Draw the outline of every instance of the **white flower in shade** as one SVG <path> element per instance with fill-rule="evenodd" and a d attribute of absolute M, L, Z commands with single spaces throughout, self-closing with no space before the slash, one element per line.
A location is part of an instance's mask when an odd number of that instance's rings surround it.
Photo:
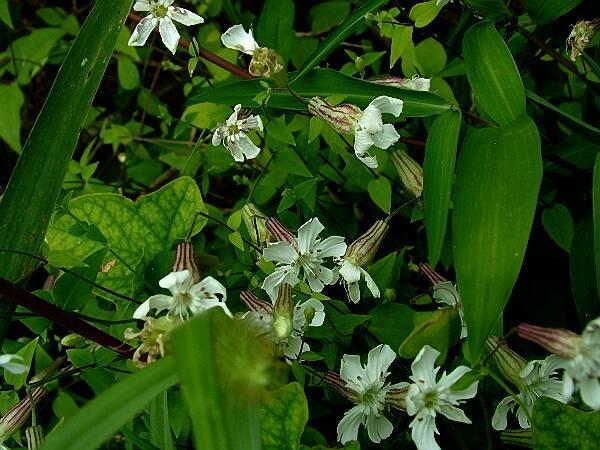
<path fill-rule="evenodd" d="M 580 391 L 582 401 L 594 410 L 600 409 L 600 317 L 588 322 L 581 336 L 569 330 L 540 327 L 522 323 L 517 328 L 518 335 L 537 343 L 558 356 L 564 360 L 563 393 L 567 402 L 571 399 L 576 390 Z"/>
<path fill-rule="evenodd" d="M 16 374 L 21 374 L 26 372 L 30 369 L 25 363 L 22 357 L 18 355 L 14 354 L 5 354 L 0 356 L 0 367 L 11 373 Z"/>
<path fill-rule="evenodd" d="M 367 151 L 373 146 L 385 149 L 396 143 L 400 137 L 392 124 L 383 124 L 382 114 L 387 113 L 391 114 L 397 117 L 401 114 L 403 107 L 403 101 L 398 99 L 385 96 L 381 96 L 374 99 L 358 117 L 356 121 L 354 133 L 355 135 L 354 148 L 356 156 L 366 165 L 371 168 L 377 168 L 378 164 L 376 158 L 370 155 Z"/>
<path fill-rule="evenodd" d="M 274 272 L 265 278 L 262 287 L 272 299 L 276 298 L 279 286 L 284 283 L 294 286 L 299 282 L 301 273 L 313 291 L 320 292 L 324 286 L 334 282 L 334 271 L 322 265 L 327 257 L 341 257 L 345 252 L 347 247 L 342 236 L 331 236 L 323 240 L 319 239 L 318 236 L 324 227 L 317 218 L 313 218 L 301 226 L 298 230 L 298 235 L 289 242 L 282 241 L 271 244 L 263 250 L 263 256 L 265 260 L 275 262 L 276 266 Z"/>
<path fill-rule="evenodd" d="M 461 323 L 461 329 L 460 338 L 462 339 L 467 337 L 468 335 L 463 308 L 458 291 L 453 283 L 449 281 L 438 283 L 433 287 L 433 298 L 439 302 L 453 307 L 458 312 Z"/>
<path fill-rule="evenodd" d="M 231 315 L 226 305 L 226 289 L 221 283 L 212 277 L 207 277 L 194 285 L 191 272 L 187 270 L 172 272 L 159 281 L 159 286 L 170 291 L 171 295 L 158 294 L 152 296 L 139 306 L 134 313 L 133 318 L 140 319 L 145 318 L 150 310 L 154 309 L 158 313 L 167 309 L 169 317 L 176 317 L 182 320 L 187 319 L 190 315 L 195 315 L 214 307 L 221 307 L 230 317 Z"/>
<path fill-rule="evenodd" d="M 411 78 L 407 79 L 401 83 L 401 86 L 408 89 L 419 91 L 430 91 L 431 80 L 428 78 L 418 77 L 420 76 L 416 75 Z"/>
<path fill-rule="evenodd" d="M 526 429 L 531 427 L 528 416 L 532 413 L 535 401 L 540 397 L 548 397 L 566 404 L 566 398 L 562 391 L 562 382 L 557 377 L 557 370 L 564 368 L 564 361 L 553 355 L 543 360 L 536 360 L 528 362 L 526 366 L 522 369 L 519 375 L 521 379 L 516 382 L 519 392 L 516 396 L 519 399 L 520 403 L 512 396 L 508 396 L 501 400 L 496 409 L 492 419 L 492 425 L 495 430 L 504 430 L 507 426 L 507 414 L 517 408 L 516 415 L 521 428 Z"/>
<path fill-rule="evenodd" d="M 340 375 L 341 380 L 345 382 L 345 386 L 352 394 L 352 400 L 356 405 L 345 413 L 337 428 L 337 439 L 343 444 L 357 439 L 359 427 L 362 425 L 366 427 L 370 440 L 377 443 L 390 436 L 393 430 L 393 424 L 383 415 L 386 405 L 386 394 L 393 389 L 402 389 L 408 383 L 386 384 L 386 379 L 389 374 L 388 369 L 396 357 L 395 352 L 387 345 L 382 344 L 374 348 L 369 352 L 366 366 L 362 365 L 359 355 L 344 355 L 341 362 Z"/>
<path fill-rule="evenodd" d="M 361 278 L 365 280 L 367 287 L 375 299 L 376 298 L 380 298 L 380 293 L 379 288 L 373 279 L 367 271 L 353 262 L 347 259 L 343 259 L 338 272 L 342 278 L 349 298 L 353 303 L 359 303 L 361 296 L 359 282 Z"/>
<path fill-rule="evenodd" d="M 140 21 L 133 32 L 129 41 L 128 45 L 133 46 L 143 46 L 147 40 L 152 31 L 158 26 L 162 40 L 166 47 L 175 55 L 180 35 L 173 21 L 189 26 L 200 24 L 204 22 L 204 19 L 198 15 L 188 10 L 173 6 L 174 0 L 137 0 L 132 8 L 136 11 L 146 12 L 150 13 Z"/>
<path fill-rule="evenodd" d="M 212 139 L 213 146 L 217 146 L 223 143 L 230 151 L 235 161 L 242 162 L 246 159 L 254 159 L 260 152 L 260 148 L 255 145 L 245 133 L 252 130 L 263 131 L 263 124 L 260 117 L 253 115 L 243 118 L 239 118 L 239 114 L 241 107 L 240 103 L 234 107 L 234 111 L 224 124 L 220 125 L 214 132 Z"/>
<path fill-rule="evenodd" d="M 406 398 L 406 410 L 409 415 L 414 417 L 410 425 L 412 438 L 418 450 L 441 450 L 435 439 L 435 434 L 439 434 L 435 422 L 437 414 L 441 414 L 451 420 L 468 424 L 472 423 L 458 406 L 464 401 L 474 397 L 477 391 L 477 381 L 464 390 L 452 390 L 454 384 L 472 369 L 465 366 L 459 366 L 449 374 L 443 373 L 440 378 L 436 380 L 440 367 L 435 367 L 435 361 L 441 353 L 425 344 L 411 365 L 412 373 L 410 379 L 414 382 L 409 386 Z"/>
<path fill-rule="evenodd" d="M 252 29 L 246 32 L 243 25 L 239 24 L 230 28 L 223 33 L 221 37 L 221 41 L 225 47 L 236 50 L 248 55 L 253 55 L 254 51 L 260 48 L 259 44 L 254 40 Z"/>

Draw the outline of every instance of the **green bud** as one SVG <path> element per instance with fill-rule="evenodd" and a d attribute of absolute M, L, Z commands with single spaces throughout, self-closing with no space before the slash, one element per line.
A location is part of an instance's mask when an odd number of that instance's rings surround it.
<path fill-rule="evenodd" d="M 274 305 L 273 312 L 273 330 L 277 341 L 287 341 L 293 329 L 293 310 L 294 306 L 292 298 L 292 287 L 288 284 L 284 284 L 280 286 L 277 299 Z"/>
<path fill-rule="evenodd" d="M 63 337 L 60 342 L 63 346 L 68 347 L 78 347 L 86 343 L 86 339 L 77 334 L 72 333 L 74 334 L 69 334 Z"/>
<path fill-rule="evenodd" d="M 0 442 L 3 442 L 10 438 L 13 434 L 20 430 L 30 417 L 32 410 L 32 402 L 38 404 L 48 393 L 46 389 L 38 386 L 39 387 L 34 388 L 29 395 L 25 395 L 18 403 L 5 413 L 0 420 Z"/>
<path fill-rule="evenodd" d="M 249 235 L 254 244 L 261 248 L 265 247 L 267 243 L 273 240 L 273 236 L 266 226 L 267 218 L 254 203 L 247 203 L 242 209 L 242 218 L 243 220 Z"/>
<path fill-rule="evenodd" d="M 192 244 L 188 242 L 182 242 L 177 245 L 175 260 L 173 267 L 173 272 L 177 272 L 185 270 L 189 270 L 191 273 L 193 282 L 196 283 L 200 282 L 201 278 L 196 262 L 195 252 Z"/>
<path fill-rule="evenodd" d="M 374 257 L 389 230 L 389 226 L 385 220 L 377 220 L 367 231 L 348 246 L 344 258 L 345 259 L 361 267 L 370 263 Z"/>
<path fill-rule="evenodd" d="M 311 306 L 309 306 L 304 309 L 304 314 L 306 322 L 306 326 L 309 326 L 312 322 L 315 316 L 316 312 L 315 308 Z"/>
<path fill-rule="evenodd" d="M 320 97 L 313 97 L 309 99 L 308 107 L 308 111 L 328 124 L 337 132 L 343 134 L 354 133 L 356 123 L 358 118 L 362 112 L 357 106 L 350 104 L 342 104 L 335 106 L 332 105 Z"/>
<path fill-rule="evenodd" d="M 486 352 L 495 363 L 496 366 L 503 376 L 505 378 L 516 386 L 519 386 L 521 382 L 521 378 L 520 374 L 522 370 L 528 362 L 508 347 L 501 338 L 494 336 L 490 336 L 486 341 Z"/>
<path fill-rule="evenodd" d="M 423 170 L 421 166 L 408 155 L 406 151 L 402 150 L 396 150 L 392 155 L 392 161 L 405 188 L 416 197 L 420 197 L 423 190 Z"/>

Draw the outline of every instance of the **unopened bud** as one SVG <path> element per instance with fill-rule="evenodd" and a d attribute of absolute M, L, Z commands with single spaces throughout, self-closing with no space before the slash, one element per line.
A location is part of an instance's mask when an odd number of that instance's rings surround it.
<path fill-rule="evenodd" d="M 518 387 L 521 382 L 521 378 L 520 373 L 528 362 L 508 347 L 501 338 L 494 336 L 490 336 L 486 341 L 486 352 L 495 363 L 500 372 L 504 377 Z"/>
<path fill-rule="evenodd" d="M 517 334 L 523 338 L 536 343 L 557 356 L 564 358 L 574 358 L 578 353 L 578 349 L 581 336 L 569 330 L 564 329 L 548 328 L 531 325 L 526 323 L 522 323 L 517 326 Z"/>
<path fill-rule="evenodd" d="M 403 150 L 396 150 L 392 155 L 392 161 L 405 188 L 416 197 L 420 197 L 423 190 L 423 168 L 415 161 Z"/>
<path fill-rule="evenodd" d="M 308 111 L 312 114 L 318 117 L 331 126 L 335 130 L 340 133 L 345 134 L 354 132 L 358 116 L 363 113 L 360 108 L 351 104 L 341 104 L 337 106 L 333 106 L 320 97 L 313 97 L 309 99 L 308 107 Z"/>
<path fill-rule="evenodd" d="M 419 272 L 425 276 L 434 286 L 440 283 L 449 281 L 441 275 L 432 268 L 429 264 L 425 263 L 426 264 L 420 264 L 418 267 Z"/>
<path fill-rule="evenodd" d="M 195 252 L 193 246 L 190 242 L 182 242 L 177 245 L 175 260 L 173 267 L 173 272 L 179 272 L 185 270 L 189 270 L 192 276 L 193 283 L 199 283 L 201 279 L 200 273 L 196 263 Z"/>
<path fill-rule="evenodd" d="M 81 336 L 77 334 L 68 334 L 61 339 L 61 344 L 66 347 L 76 347 L 82 345 L 86 342 L 86 339 Z"/>
<path fill-rule="evenodd" d="M 266 226 L 267 218 L 254 204 L 248 202 L 242 209 L 242 218 L 243 220 L 249 235 L 254 244 L 261 248 L 265 247 L 267 243 L 273 240 L 273 235 Z"/>
<path fill-rule="evenodd" d="M 282 58 L 278 53 L 271 49 L 261 47 L 254 50 L 249 67 L 249 72 L 256 77 L 262 77 L 271 79 L 275 79 L 278 83 L 287 81 L 287 76 Z"/>
<path fill-rule="evenodd" d="M 268 218 L 265 224 L 269 232 L 274 236 L 276 240 L 285 242 L 290 243 L 294 242 L 295 238 L 294 234 L 284 226 L 275 218 Z"/>
<path fill-rule="evenodd" d="M 306 323 L 306 326 L 309 326 L 312 322 L 315 316 L 316 312 L 315 308 L 313 306 L 309 306 L 304 309 L 304 315 Z"/>
<path fill-rule="evenodd" d="M 572 61 L 576 61 L 576 60 L 594 37 L 597 30 L 600 26 L 600 20 L 597 19 L 589 21 L 583 20 L 576 23 L 567 39 L 567 52 L 570 46 L 570 56 Z"/>
<path fill-rule="evenodd" d="M 532 431 L 531 429 L 516 429 L 514 430 L 504 430 L 500 432 L 500 441 L 505 444 L 526 448 L 533 448 Z"/>
<path fill-rule="evenodd" d="M 378 84 L 390 86 L 397 87 L 419 91 L 429 91 L 431 82 L 429 78 L 423 78 L 416 75 L 411 78 L 404 78 L 391 76 L 387 77 L 379 78 L 371 81 Z"/>
<path fill-rule="evenodd" d="M 5 413 L 3 417 L 0 420 L 0 443 L 6 440 L 15 433 L 20 430 L 30 417 L 32 409 L 32 402 L 37 405 L 48 393 L 45 388 L 39 386 L 31 390 L 29 394 L 23 397 L 18 403 Z"/>
<path fill-rule="evenodd" d="M 293 329 L 293 312 L 292 287 L 288 284 L 284 284 L 279 287 L 277 299 L 273 308 L 273 329 L 277 340 L 282 341 L 287 340 Z"/>
<path fill-rule="evenodd" d="M 43 428 L 39 425 L 29 427 L 25 430 L 25 434 L 27 442 L 27 446 L 28 450 L 38 450 L 42 445 L 44 441 L 44 435 Z"/>
<path fill-rule="evenodd" d="M 374 257 L 389 230 L 389 226 L 385 220 L 377 220 L 367 231 L 348 246 L 344 258 L 345 259 L 361 267 L 369 264 Z"/>

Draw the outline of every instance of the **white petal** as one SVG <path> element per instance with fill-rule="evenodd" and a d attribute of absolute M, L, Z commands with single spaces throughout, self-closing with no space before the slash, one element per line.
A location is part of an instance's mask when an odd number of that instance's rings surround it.
<path fill-rule="evenodd" d="M 174 20 L 184 25 L 189 26 L 195 25 L 199 24 L 204 23 L 204 19 L 200 16 L 184 8 L 174 7 L 169 13 L 170 17 Z"/>
<path fill-rule="evenodd" d="M 313 218 L 301 226 L 298 230 L 298 246 L 301 254 L 304 254 L 310 251 L 315 245 L 316 239 L 320 232 L 324 230 L 325 227 L 322 225 L 318 218 Z"/>
<path fill-rule="evenodd" d="M 507 396 L 499 402 L 492 418 L 492 427 L 498 431 L 503 430 L 507 428 L 507 418 L 509 411 L 511 411 L 514 406 L 514 401 L 511 396 Z"/>
<path fill-rule="evenodd" d="M 372 138 L 370 133 L 366 130 L 360 130 L 355 133 L 354 149 L 356 156 L 360 157 L 364 156 L 370 147 L 373 146 L 374 142 Z"/>
<path fill-rule="evenodd" d="M 303 328 L 306 322 L 305 311 L 308 307 L 312 307 L 314 311 L 314 315 L 312 320 L 309 326 L 316 327 L 320 326 L 324 323 L 325 317 L 324 306 L 322 302 L 316 299 L 312 298 L 298 305 L 294 309 L 294 328 L 297 329 Z"/>
<path fill-rule="evenodd" d="M 342 277 L 347 283 L 355 283 L 360 280 L 361 274 L 360 267 L 348 260 L 344 260 L 339 271 L 339 273 Z"/>
<path fill-rule="evenodd" d="M 307 274 L 306 277 L 307 280 L 309 285 L 313 292 L 320 292 L 324 289 L 325 284 L 321 279 L 311 274 Z"/>
<path fill-rule="evenodd" d="M 357 405 L 344 414 L 344 416 L 338 425 L 337 430 L 337 438 L 340 443 L 345 444 L 348 442 L 356 440 L 358 435 L 358 430 L 363 419 L 363 412 Z"/>
<path fill-rule="evenodd" d="M 435 425 L 435 418 L 429 415 L 425 416 L 417 417 L 409 425 L 412 430 L 411 436 L 418 450 L 441 450 L 441 449 L 435 440 L 435 432 L 437 431 Z"/>
<path fill-rule="evenodd" d="M 159 27 L 160 34 L 163 42 L 166 47 L 174 54 L 176 53 L 177 47 L 180 37 L 180 35 L 172 21 L 169 17 L 165 17 L 160 20 Z"/>
<path fill-rule="evenodd" d="M 365 279 L 367 286 L 374 298 L 379 298 L 380 296 L 380 292 L 378 287 L 373 279 L 367 271 L 363 269 L 362 273 Z"/>
<path fill-rule="evenodd" d="M 371 156 L 367 153 L 366 153 L 362 155 L 357 155 L 360 161 L 368 167 L 374 169 L 378 168 L 378 162 L 376 158 L 376 157 Z"/>
<path fill-rule="evenodd" d="M 347 247 L 346 243 L 344 241 L 344 237 L 338 236 L 330 236 L 322 241 L 316 245 L 315 249 L 321 258 L 336 257 L 340 257 L 344 255 L 346 251 Z"/>
<path fill-rule="evenodd" d="M 221 127 L 217 128 L 213 133 L 212 140 L 212 144 L 213 146 L 217 146 L 221 145 L 224 134 L 223 132 L 224 128 L 222 125 Z"/>
<path fill-rule="evenodd" d="M 238 121 L 238 116 L 239 112 L 241 109 L 241 104 L 236 104 L 233 112 L 227 120 L 226 123 L 228 126 L 236 124 Z"/>
<path fill-rule="evenodd" d="M 357 126 L 359 130 L 365 130 L 371 134 L 372 133 L 380 130 L 383 125 L 383 120 L 381 111 L 375 107 L 369 106 L 363 112 L 359 118 L 357 122 Z"/>
<path fill-rule="evenodd" d="M 133 7 L 134 11 L 145 12 L 150 11 L 152 8 L 148 0 L 140 0 L 136 1 Z"/>
<path fill-rule="evenodd" d="M 359 284 L 358 282 L 353 282 L 355 283 L 347 283 L 346 287 L 349 299 L 354 303 L 358 303 L 360 300 L 361 296 Z"/>
<path fill-rule="evenodd" d="M 155 309 L 157 314 L 158 313 L 169 308 L 173 302 L 173 297 L 161 294 L 156 295 L 152 296 L 138 307 L 134 313 L 132 318 L 138 319 L 142 319 L 146 317 L 150 309 Z"/>
<path fill-rule="evenodd" d="M 277 242 L 270 245 L 263 250 L 263 258 L 267 261 L 272 261 L 278 263 L 287 264 L 291 264 L 295 262 L 298 257 L 296 250 L 289 244 L 285 242 Z"/>
<path fill-rule="evenodd" d="M 449 374 L 443 374 L 438 383 L 438 385 L 442 388 L 450 390 L 454 384 L 467 373 L 472 370 L 468 367 L 464 366 L 460 366 L 455 369 Z M 457 392 L 462 392 L 461 390 Z"/>
<path fill-rule="evenodd" d="M 288 339 L 285 355 L 293 360 L 298 359 L 300 355 L 304 352 L 309 351 L 310 347 L 305 343 L 303 342 L 301 338 L 293 335 L 291 335 Z"/>
<path fill-rule="evenodd" d="M 428 386 L 432 386 L 436 384 L 435 377 L 437 371 L 436 371 L 434 367 L 436 359 L 437 359 L 441 353 L 428 345 L 424 345 L 411 365 L 412 374 L 411 379 L 416 383 L 424 384 Z"/>
<path fill-rule="evenodd" d="M 176 290 L 181 286 L 190 284 L 191 280 L 191 272 L 186 269 L 186 270 L 175 272 L 170 273 L 159 281 L 159 287 L 166 289 L 173 291 L 174 289 Z"/>
<path fill-rule="evenodd" d="M 202 300 L 213 300 L 225 302 L 227 299 L 226 287 L 213 277 L 208 276 L 195 285 L 190 289 L 190 293 L 194 296 L 198 297 Z"/>
<path fill-rule="evenodd" d="M 517 412 L 517 417 L 519 425 L 522 429 L 527 429 L 531 428 L 531 426 L 528 415 L 527 414 L 524 409 L 520 406 L 519 405 Z"/>
<path fill-rule="evenodd" d="M 446 304 L 452 306 L 456 306 L 458 302 L 459 296 L 455 286 L 451 281 L 445 281 L 435 285 L 433 293 L 433 297 L 440 303 Z"/>
<path fill-rule="evenodd" d="M 261 119 L 260 116 L 257 116 L 253 115 L 249 117 L 240 121 L 239 125 L 241 129 L 246 131 L 253 130 L 257 129 L 255 130 L 263 131 L 263 124 Z"/>
<path fill-rule="evenodd" d="M 227 146 L 235 160 L 238 162 L 242 162 L 246 159 L 252 159 L 256 157 L 260 153 L 261 149 L 254 144 L 249 137 L 242 133 L 238 133 L 235 140 L 230 140 L 227 142 Z"/>
<path fill-rule="evenodd" d="M 376 98 L 371 102 L 367 108 L 375 108 L 382 113 L 388 113 L 393 115 L 397 117 L 401 114 L 403 107 L 403 102 L 402 100 L 386 96 L 381 96 Z"/>
<path fill-rule="evenodd" d="M 281 286 L 284 282 L 291 285 L 291 286 L 295 286 L 299 281 L 295 274 L 290 266 L 283 266 L 275 269 L 275 271 L 265 278 L 261 287 L 262 289 L 266 291 L 270 298 L 273 302 L 276 300 L 280 284 Z"/>
<path fill-rule="evenodd" d="M 340 375 L 341 379 L 347 382 L 351 382 L 358 385 L 365 376 L 365 371 L 361 363 L 359 355 L 349 355 L 345 354 L 342 358 L 340 365 Z"/>
<path fill-rule="evenodd" d="M 251 28 L 248 33 L 244 30 L 243 25 L 239 24 L 232 27 L 227 30 L 222 34 L 221 39 L 224 46 L 228 48 L 238 50 L 246 54 L 252 55 L 255 50 L 259 47 L 255 40 Z"/>
<path fill-rule="evenodd" d="M 563 394 L 567 402 L 570 401 L 573 395 L 575 387 L 573 378 L 570 376 L 565 372 L 563 379 Z"/>
<path fill-rule="evenodd" d="M 384 124 L 380 131 L 373 133 L 371 137 L 375 146 L 379 148 L 386 149 L 397 142 L 400 136 L 395 129 L 393 125 L 389 124 Z"/>
<path fill-rule="evenodd" d="M 388 438 L 392 434 L 393 426 L 391 422 L 382 414 L 378 416 L 372 414 L 368 414 L 367 417 L 366 425 L 369 437 L 372 442 L 377 443 L 381 442 L 381 440 Z"/>
<path fill-rule="evenodd" d="M 597 377 L 591 378 L 587 377 L 582 380 L 579 383 L 581 397 L 584 403 L 588 405 L 592 409 L 596 410 L 600 409 L 600 383 Z"/>
<path fill-rule="evenodd" d="M 158 19 L 151 15 L 149 15 L 141 20 L 134 30 L 129 40 L 128 45 L 131 46 L 143 46 L 146 42 L 151 32 L 155 29 L 158 24 Z"/>
<path fill-rule="evenodd" d="M 454 421 L 468 424 L 472 423 L 471 421 L 465 414 L 461 409 L 454 406 L 448 405 L 442 405 L 440 408 L 440 413 L 449 419 Z"/>
<path fill-rule="evenodd" d="M 371 381 L 385 379 L 389 367 L 396 358 L 396 354 L 390 346 L 382 344 L 371 350 L 368 354 L 368 360 L 366 368 L 366 371 Z"/>
<path fill-rule="evenodd" d="M 9 372 L 16 374 L 21 374 L 27 372 L 29 368 L 25 363 L 22 357 L 18 355 L 14 354 L 6 354 L 0 356 L 0 366 Z"/>

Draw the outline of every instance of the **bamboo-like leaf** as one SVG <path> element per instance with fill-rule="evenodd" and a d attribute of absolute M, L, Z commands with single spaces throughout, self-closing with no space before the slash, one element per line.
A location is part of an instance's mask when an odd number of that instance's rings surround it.
<path fill-rule="evenodd" d="M 66 421 L 62 427 L 49 436 L 41 450 L 93 450 L 98 448 L 117 431 L 125 425 L 128 420 L 140 412 L 154 398 L 175 384 L 178 380 L 173 359 L 167 357 L 128 377 L 122 381 L 114 385 L 92 400 L 84 407 Z"/>
<path fill-rule="evenodd" d="M 592 196 L 593 200 L 593 213 L 594 235 L 594 248 L 596 275 L 596 279 L 599 297 L 600 297 L 600 153 L 596 158 L 594 169 L 593 178 Z"/>
<path fill-rule="evenodd" d="M 436 118 L 430 130 L 426 145 L 424 165 L 424 189 L 423 193 L 425 222 L 427 233 L 428 250 L 430 263 L 435 267 L 440 257 L 446 232 L 451 191 L 454 179 L 454 171 L 461 121 L 461 113 L 456 111 L 447 111 Z"/>
<path fill-rule="evenodd" d="M 531 16 L 533 20 L 539 24 L 544 24 L 552 21 L 564 15 L 579 5 L 583 0 L 527 0 L 525 3 L 525 7 L 527 11 Z"/>
<path fill-rule="evenodd" d="M 409 117 L 421 117 L 438 114 L 449 109 L 450 105 L 442 98 L 430 92 L 422 92 L 382 85 L 350 77 L 336 71 L 328 69 L 316 69 L 293 84 L 293 89 L 296 94 L 308 98 L 315 96 L 327 97 L 332 96 L 344 96 L 346 102 L 352 103 L 365 108 L 375 97 L 383 95 L 398 98 L 404 101 L 403 115 Z M 232 105 L 239 103 L 246 107 L 256 107 L 255 96 L 264 90 L 259 80 L 246 80 L 227 84 L 192 95 L 190 104 L 205 102 Z M 293 110 L 306 110 L 306 105 L 294 97 L 286 88 L 272 88 L 268 106 Z"/>
<path fill-rule="evenodd" d="M 454 198 L 453 227 L 454 254 L 458 285 L 461 294 L 469 336 L 468 341 L 471 363 L 478 360 L 484 347 L 485 340 L 500 317 L 521 268 L 533 220 L 542 174 L 542 163 L 540 137 L 533 120 L 526 115 L 503 127 L 469 130 L 457 164 L 456 189 Z"/>
<path fill-rule="evenodd" d="M 173 445 L 169 417 L 167 399 L 167 392 L 164 391 L 153 399 L 150 404 L 149 416 L 150 420 L 149 429 L 149 435 L 151 443 L 162 450 L 173 450 Z"/>
<path fill-rule="evenodd" d="M 312 70 L 320 62 L 337 47 L 337 45 L 351 35 L 365 19 L 365 15 L 378 9 L 386 4 L 389 0 L 369 0 L 357 9 L 340 24 L 333 33 L 332 33 L 320 44 L 308 58 L 302 66 L 290 79 L 290 84 L 295 82 Z"/>
<path fill-rule="evenodd" d="M 463 51 L 467 76 L 473 90 L 478 106 L 500 125 L 506 125 L 525 113 L 525 90 L 518 69 L 506 44 L 501 36 L 496 30 L 493 22 L 483 21 L 472 26 L 465 34 L 463 41 Z"/>
<path fill-rule="evenodd" d="M 570 249 L 570 264 L 571 288 L 575 305 L 581 324 L 585 324 L 600 315 L 600 300 L 597 287 L 597 273 L 595 261 L 596 257 L 595 252 L 596 242 L 595 233 L 596 225 L 589 214 L 577 224 Z"/>

